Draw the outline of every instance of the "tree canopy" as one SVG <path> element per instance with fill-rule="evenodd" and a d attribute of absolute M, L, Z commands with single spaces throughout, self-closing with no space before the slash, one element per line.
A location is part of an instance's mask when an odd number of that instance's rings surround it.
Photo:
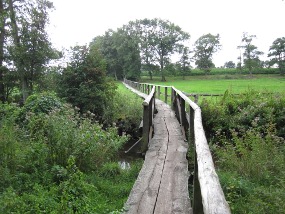
<path fill-rule="evenodd" d="M 63 98 L 73 105 L 78 107 L 81 112 L 85 112 L 89 111 L 97 114 L 97 119 L 100 119 L 108 102 L 112 99 L 115 92 L 115 85 L 110 81 L 108 79 L 106 75 L 106 65 L 105 61 L 97 48 L 93 46 L 89 47 L 85 46 L 76 46 L 71 49 L 71 63 L 64 69 L 62 73 L 58 78 L 58 92 L 59 96 Z"/>
<path fill-rule="evenodd" d="M 211 71 L 212 70 L 210 69 L 214 67 L 214 63 L 212 61 L 212 57 L 214 53 L 221 49 L 220 40 L 220 36 L 219 34 L 215 35 L 209 34 L 207 34 L 202 36 L 195 42 L 194 47 L 194 53 L 195 63 L 199 69 L 200 69 L 206 72 L 206 73 Z"/>
<path fill-rule="evenodd" d="M 252 44 L 253 39 L 256 38 L 256 35 L 250 35 L 247 33 L 243 33 L 242 41 L 242 45 L 237 47 L 239 48 L 243 48 L 244 50 L 243 57 L 244 55 L 244 64 L 246 68 L 248 68 L 250 75 L 252 75 L 252 70 L 255 68 L 260 67 L 260 61 L 259 56 L 263 54 L 263 52 L 259 51 L 257 47 L 256 46 Z"/>
<path fill-rule="evenodd" d="M 132 34 L 137 36 L 139 40 L 141 54 L 144 64 L 149 65 L 153 63 L 160 66 L 161 78 L 162 81 L 165 81 L 164 68 L 166 64 L 170 61 L 170 57 L 175 53 L 181 53 L 184 46 L 184 42 L 190 38 L 190 35 L 182 30 L 180 27 L 169 21 L 156 18 L 154 19 L 148 19 L 138 20 L 134 22 L 129 22 L 129 27 L 132 31 Z"/>
<path fill-rule="evenodd" d="M 268 57 L 271 57 L 271 64 L 277 64 L 281 75 L 284 75 L 285 65 L 285 37 L 281 37 L 283 38 L 277 38 L 270 47 L 268 55 Z"/>
<path fill-rule="evenodd" d="M 0 97 L 1 101 L 6 101 L 8 98 L 9 89 L 10 82 L 6 82 L 6 77 L 9 76 L 13 71 L 13 76 L 19 79 L 22 96 L 22 100 L 25 101 L 28 95 L 33 92 L 35 83 L 43 74 L 45 67 L 49 60 L 56 57 L 53 50 L 46 31 L 46 27 L 49 22 L 49 13 L 53 8 L 53 4 L 47 0 L 23 0 L 19 1 L 7 0 L 0 0 L 0 7 L 1 17 L 0 26 L 0 68 Z"/>

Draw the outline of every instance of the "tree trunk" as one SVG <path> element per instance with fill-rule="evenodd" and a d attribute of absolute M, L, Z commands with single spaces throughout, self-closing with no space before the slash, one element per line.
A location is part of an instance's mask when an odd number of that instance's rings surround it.
<path fill-rule="evenodd" d="M 3 14 L 4 14 L 4 9 L 3 0 L 0 0 L 0 11 L 1 17 L 0 24 L 0 102 L 5 102 L 6 100 L 5 92 L 4 79 L 4 70 L 2 66 L 3 66 L 4 56 L 4 50 L 5 32 L 5 18 Z"/>
<path fill-rule="evenodd" d="M 150 70 L 148 71 L 150 78 L 150 80 L 154 79 L 152 77 L 152 72 Z"/>
<path fill-rule="evenodd" d="M 160 59 L 160 65 L 161 69 L 160 67 L 161 71 L 161 78 L 162 76 L 161 80 L 162 82 L 166 82 L 166 79 L 164 75 L 164 65 L 163 56 L 161 56 Z"/>
<path fill-rule="evenodd" d="M 12 35 L 14 42 L 15 46 L 18 48 L 20 48 L 20 41 L 16 19 L 15 11 L 14 9 L 13 0 L 9 0 L 9 7 L 10 17 L 12 29 Z M 21 69 L 22 65 L 23 64 L 21 59 L 18 59 L 15 63 L 20 76 L 20 78 L 22 89 L 21 88 L 22 92 L 23 103 L 25 103 L 26 99 L 28 96 L 29 95 L 28 90 L 28 79 L 24 71 L 24 70 Z"/>

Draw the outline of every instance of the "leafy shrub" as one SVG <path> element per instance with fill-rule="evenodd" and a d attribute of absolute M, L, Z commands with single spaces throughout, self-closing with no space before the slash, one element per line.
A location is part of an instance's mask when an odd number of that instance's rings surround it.
<path fill-rule="evenodd" d="M 60 109 L 61 108 L 63 104 L 55 94 L 51 93 L 43 92 L 44 93 L 34 94 L 29 96 L 26 101 L 24 105 L 19 112 L 19 113 L 16 119 L 18 123 L 21 123 L 25 121 L 27 116 L 29 116 L 29 114 L 37 114 L 35 115 L 43 114 L 47 114 L 56 108 Z"/>
<path fill-rule="evenodd" d="M 44 143 L 48 148 L 49 157 L 48 158 L 48 162 L 52 165 L 66 166 L 68 158 L 72 155 L 75 157 L 76 165 L 82 170 L 95 169 L 103 163 L 111 160 L 116 157 L 116 154 L 121 146 L 126 142 L 127 138 L 125 137 L 118 137 L 116 129 L 111 127 L 106 130 L 102 130 L 102 126 L 97 123 L 92 122 L 92 117 L 81 119 L 78 113 L 70 107 L 66 106 L 64 111 L 56 109 L 51 112 L 47 115 L 37 115 L 31 114 L 28 119 L 27 130 L 30 134 L 30 137 L 38 142 Z"/>
<path fill-rule="evenodd" d="M 83 116 L 69 105 L 61 104 L 60 109 L 56 106 L 44 111 L 38 111 L 40 105 L 30 105 L 37 107 L 30 108 L 5 105 L 0 107 L 2 115 L 0 125 L 0 213 L 103 213 L 118 212 L 123 206 L 136 178 L 140 168 L 139 164 L 127 171 L 118 168 L 118 164 L 114 167 L 105 167 L 112 161 L 116 161 L 119 148 L 126 142 L 127 138 L 118 136 L 117 129 L 113 127 L 102 129 L 102 125 L 95 122 L 93 113 L 89 112 Z M 20 126 L 15 122 L 15 117 L 19 118 L 18 114 L 19 110 L 25 115 Z M 102 186 L 108 187 L 108 194 Z M 104 185 L 100 185 L 100 180 L 104 180 Z M 28 107 L 31 102 L 27 102 Z"/>
<path fill-rule="evenodd" d="M 285 151 L 284 128 L 285 124 L 280 122 L 280 118 L 284 118 L 285 114 L 284 110 L 285 104 L 284 96 L 277 94 L 264 94 L 252 91 L 239 96 L 234 96 L 227 92 L 221 101 L 214 103 L 204 101 L 202 105 L 203 119 L 206 131 L 209 135 L 211 147 L 215 158 L 222 186 L 227 200 L 228 200 L 233 213 L 284 213 L 284 203 L 280 202 L 285 200 L 285 194 L 279 190 L 284 188 L 285 178 Z"/>
<path fill-rule="evenodd" d="M 260 127 L 262 127 L 267 124 L 272 123 L 276 125 L 277 135 L 284 138 L 285 136 L 285 123 L 282 123 L 281 120 L 283 121 L 285 114 L 284 105 L 285 107 L 285 97 L 280 94 L 271 94 L 261 93 L 254 91 L 250 90 L 240 95 L 234 95 L 227 91 L 225 92 L 224 97 L 220 101 L 212 102 L 205 100 L 201 103 L 201 107 L 203 112 L 203 123 L 207 134 L 209 138 L 214 137 L 216 133 L 225 133 L 226 136 L 230 137 L 231 135 L 230 130 L 232 129 L 242 134 L 251 127 L 255 124 Z"/>

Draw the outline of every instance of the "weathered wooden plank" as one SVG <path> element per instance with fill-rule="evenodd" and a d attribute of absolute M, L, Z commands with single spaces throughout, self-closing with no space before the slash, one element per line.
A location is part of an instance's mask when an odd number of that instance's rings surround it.
<path fill-rule="evenodd" d="M 183 140 L 183 136 L 169 136 L 168 148 L 166 158 L 165 165 L 163 171 L 161 183 L 157 200 L 157 203 L 154 214 L 155 213 L 191 213 L 191 209 L 189 196 L 188 191 L 188 176 L 189 178 L 187 159 L 186 161 L 187 145 Z"/>
<path fill-rule="evenodd" d="M 126 203 L 125 207 L 128 213 L 132 214 L 135 213 L 152 213 L 156 203 L 157 192 L 158 192 L 163 165 L 165 157 L 165 153 L 166 147 L 164 143 L 165 139 L 158 140 L 156 139 L 149 142 L 156 145 L 153 146 L 148 150 L 146 154 L 144 163 L 136 181 Z M 146 205 L 143 203 L 147 203 Z"/>

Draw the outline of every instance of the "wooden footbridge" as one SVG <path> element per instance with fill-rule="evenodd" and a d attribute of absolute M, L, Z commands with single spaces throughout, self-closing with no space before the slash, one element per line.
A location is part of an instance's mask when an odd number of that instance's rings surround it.
<path fill-rule="evenodd" d="M 127 87 L 144 99 L 143 104 L 144 111 L 143 120 L 143 129 L 141 149 L 145 154 L 145 160 L 142 168 L 125 205 L 125 212 L 131 214 L 150 214 L 191 213 L 198 214 L 202 213 L 207 214 L 227 214 L 231 212 L 226 201 L 215 170 L 212 158 L 205 135 L 202 124 L 201 112 L 200 108 L 180 91 L 173 87 L 165 86 L 157 86 L 149 84 L 134 82 L 125 79 L 124 82 Z M 188 169 L 187 151 L 193 152 L 193 170 Z M 191 185 L 193 196 L 189 194 L 189 185 Z M 167 104 L 169 96 L 171 99 L 171 107 Z M 164 97 L 164 102 L 159 99 Z"/>

